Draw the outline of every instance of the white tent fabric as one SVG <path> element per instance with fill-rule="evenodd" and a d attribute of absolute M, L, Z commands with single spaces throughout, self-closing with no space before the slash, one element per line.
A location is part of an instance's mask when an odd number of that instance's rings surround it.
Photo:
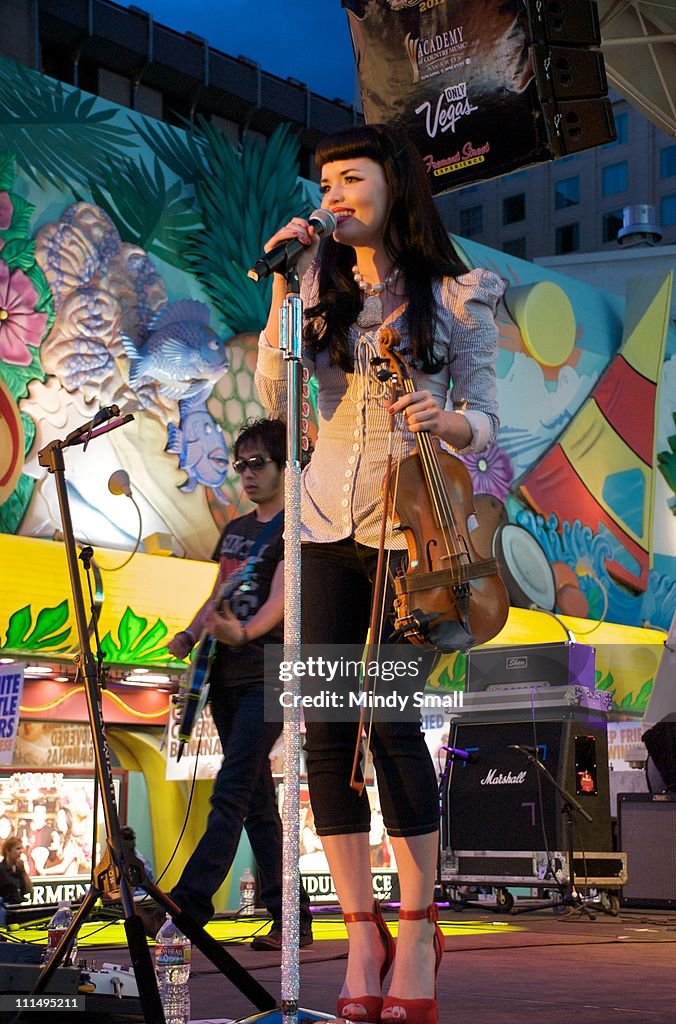
<path fill-rule="evenodd" d="M 609 83 L 658 127 L 672 137 L 676 137 L 676 0 L 597 0 L 602 36 L 602 48 Z"/>

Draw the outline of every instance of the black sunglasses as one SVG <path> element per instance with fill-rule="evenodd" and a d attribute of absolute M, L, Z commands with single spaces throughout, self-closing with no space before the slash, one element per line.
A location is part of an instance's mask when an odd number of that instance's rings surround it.
<path fill-rule="evenodd" d="M 236 473 L 241 474 L 246 468 L 256 471 L 260 470 L 265 465 L 273 461 L 270 457 L 266 457 L 262 455 L 258 454 L 245 459 L 241 458 L 234 461 L 232 465 Z"/>

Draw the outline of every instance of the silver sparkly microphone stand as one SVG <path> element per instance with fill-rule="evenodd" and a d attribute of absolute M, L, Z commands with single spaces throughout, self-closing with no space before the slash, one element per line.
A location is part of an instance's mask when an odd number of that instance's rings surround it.
<path fill-rule="evenodd" d="M 301 637 L 301 472 L 302 446 L 302 327 L 303 309 L 296 263 L 302 248 L 290 251 L 284 265 L 273 268 L 284 275 L 286 282 L 286 296 L 279 313 L 279 346 L 287 364 L 287 456 L 285 478 L 284 555 L 284 660 L 294 662 L 300 659 Z M 334 1015 L 299 1007 L 300 982 L 299 959 L 299 914 L 300 874 L 298 865 L 300 848 L 300 733 L 301 723 L 299 678 L 295 677 L 284 688 L 294 699 L 285 702 L 283 721 L 283 744 L 284 798 L 282 812 L 283 841 L 282 938 L 281 967 L 281 1009 L 245 1019 L 249 1022 L 277 1024 L 310 1024 L 315 1021 L 333 1021 Z M 328 228 L 333 231 L 327 211 L 316 211 L 327 215 L 321 233 Z M 249 275 L 257 280 L 261 277 L 250 270 Z"/>

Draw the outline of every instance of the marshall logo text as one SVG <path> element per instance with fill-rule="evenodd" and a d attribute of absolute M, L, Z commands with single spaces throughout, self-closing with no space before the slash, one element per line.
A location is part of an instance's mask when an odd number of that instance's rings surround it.
<path fill-rule="evenodd" d="M 514 775 L 509 771 L 505 774 L 499 773 L 497 769 L 490 769 L 485 777 L 481 781 L 481 785 L 506 785 L 523 784 L 527 776 L 527 772 L 525 770 Z"/>

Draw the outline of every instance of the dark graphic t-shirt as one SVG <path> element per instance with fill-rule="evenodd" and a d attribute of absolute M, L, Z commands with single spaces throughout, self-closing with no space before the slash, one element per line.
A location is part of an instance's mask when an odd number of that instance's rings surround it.
<path fill-rule="evenodd" d="M 275 570 L 284 556 L 283 521 L 281 517 L 279 523 L 255 554 L 244 583 L 230 596 L 228 602 L 232 611 L 244 625 L 267 600 Z M 235 650 L 219 643 L 211 680 L 218 680 L 218 685 L 237 685 L 244 682 L 263 682 L 264 648 L 266 643 L 281 643 L 283 638 L 283 624 L 279 623 L 272 631 Z M 269 527 L 269 523 L 259 521 L 254 511 L 229 523 L 225 528 L 213 556 L 219 563 L 222 581 L 243 568 L 258 537 Z"/>

